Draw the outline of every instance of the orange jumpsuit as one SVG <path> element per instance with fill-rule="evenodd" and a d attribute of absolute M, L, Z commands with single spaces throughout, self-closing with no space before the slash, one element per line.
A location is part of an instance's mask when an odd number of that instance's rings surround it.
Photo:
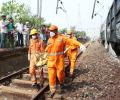
<path fill-rule="evenodd" d="M 73 74 L 75 67 L 75 63 L 77 56 L 79 46 L 73 45 L 75 46 L 71 46 L 69 50 L 67 51 L 67 55 L 69 60 L 70 68 L 70 74 Z M 76 37 L 71 37 L 70 39 L 77 41 Z M 68 48 L 70 46 L 68 45 L 65 47 Z"/>
<path fill-rule="evenodd" d="M 56 90 L 56 74 L 60 83 L 60 85 L 63 81 L 65 76 L 64 65 L 64 52 L 66 45 L 73 45 L 80 46 L 80 44 L 75 44 L 77 43 L 73 41 L 75 40 L 70 41 L 72 40 L 62 35 L 57 34 L 55 37 L 51 38 L 49 38 L 48 43 L 46 50 L 48 53 L 48 64 L 47 62 L 48 70 L 49 79 L 50 91 L 52 92 Z"/>
<path fill-rule="evenodd" d="M 37 82 L 36 77 L 36 71 L 35 73 L 36 68 L 35 63 L 36 65 L 37 55 L 38 57 L 39 53 L 44 52 L 45 47 L 43 46 L 45 46 L 43 41 L 40 39 L 34 39 L 36 40 L 31 39 L 30 42 L 28 54 L 30 54 L 30 61 L 29 72 L 31 76 L 31 80 L 34 84 L 35 83 Z"/>

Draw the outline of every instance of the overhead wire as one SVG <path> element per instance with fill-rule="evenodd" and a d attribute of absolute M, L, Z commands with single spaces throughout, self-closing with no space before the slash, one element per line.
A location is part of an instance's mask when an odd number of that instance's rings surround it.
<path fill-rule="evenodd" d="M 70 27 L 69 24 L 67 11 L 64 6 L 62 1 L 61 0 L 57 0 L 57 1 L 56 14 L 58 14 L 58 10 L 60 9 L 61 10 L 65 13 L 65 19 L 67 23 L 67 27 Z"/>

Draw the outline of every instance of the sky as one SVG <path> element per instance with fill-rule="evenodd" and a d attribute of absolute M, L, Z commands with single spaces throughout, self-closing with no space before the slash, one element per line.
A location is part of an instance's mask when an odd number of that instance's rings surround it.
<path fill-rule="evenodd" d="M 56 25 L 61 29 L 62 28 L 68 28 L 68 30 L 71 26 L 75 26 L 77 30 L 84 31 L 86 31 L 88 36 L 92 37 L 98 37 L 99 35 L 100 30 L 100 26 L 105 20 L 107 16 L 107 14 L 111 5 L 113 1 L 114 0 L 99 0 L 100 3 L 98 5 L 98 3 L 96 4 L 95 13 L 97 13 L 97 15 L 92 19 L 91 20 L 92 12 L 93 8 L 94 0 L 60 0 L 62 1 L 65 8 L 67 12 L 68 13 L 64 13 L 62 10 L 58 10 L 58 14 L 56 14 L 56 10 L 57 0 L 43 0 L 42 5 L 42 17 L 44 17 L 46 21 L 45 23 L 50 23 Z M 31 8 L 31 12 L 34 14 L 38 13 L 37 12 L 37 0 L 15 0 L 19 3 L 24 3 Z M 6 2 L 10 0 L 0 0 L 0 4 L 1 6 L 3 2 Z"/>

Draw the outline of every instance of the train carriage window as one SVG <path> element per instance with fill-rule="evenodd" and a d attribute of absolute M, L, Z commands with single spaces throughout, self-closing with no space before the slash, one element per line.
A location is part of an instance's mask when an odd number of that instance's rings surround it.
<path fill-rule="evenodd" d="M 116 0 L 117 8 L 118 11 L 120 8 L 120 0 Z"/>
<path fill-rule="evenodd" d="M 111 9 L 111 13 L 112 19 L 115 15 L 115 9 L 113 5 Z"/>
<path fill-rule="evenodd" d="M 117 23 L 116 26 L 116 35 L 119 40 L 120 38 L 120 23 Z"/>
<path fill-rule="evenodd" d="M 115 20 L 112 20 L 111 24 L 112 28 L 112 30 L 115 30 Z"/>
<path fill-rule="evenodd" d="M 120 13 L 118 13 L 116 17 L 116 22 L 118 23 L 120 20 Z"/>
<path fill-rule="evenodd" d="M 110 23 L 111 19 L 110 15 L 110 11 L 108 14 L 107 22 Z"/>

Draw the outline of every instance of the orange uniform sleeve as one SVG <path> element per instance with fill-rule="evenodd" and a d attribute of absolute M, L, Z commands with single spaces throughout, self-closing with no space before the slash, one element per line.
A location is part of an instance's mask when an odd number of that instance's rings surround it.
<path fill-rule="evenodd" d="M 65 45 L 76 46 L 76 47 L 80 47 L 81 43 L 74 39 L 71 39 L 64 36 L 64 39 Z"/>

